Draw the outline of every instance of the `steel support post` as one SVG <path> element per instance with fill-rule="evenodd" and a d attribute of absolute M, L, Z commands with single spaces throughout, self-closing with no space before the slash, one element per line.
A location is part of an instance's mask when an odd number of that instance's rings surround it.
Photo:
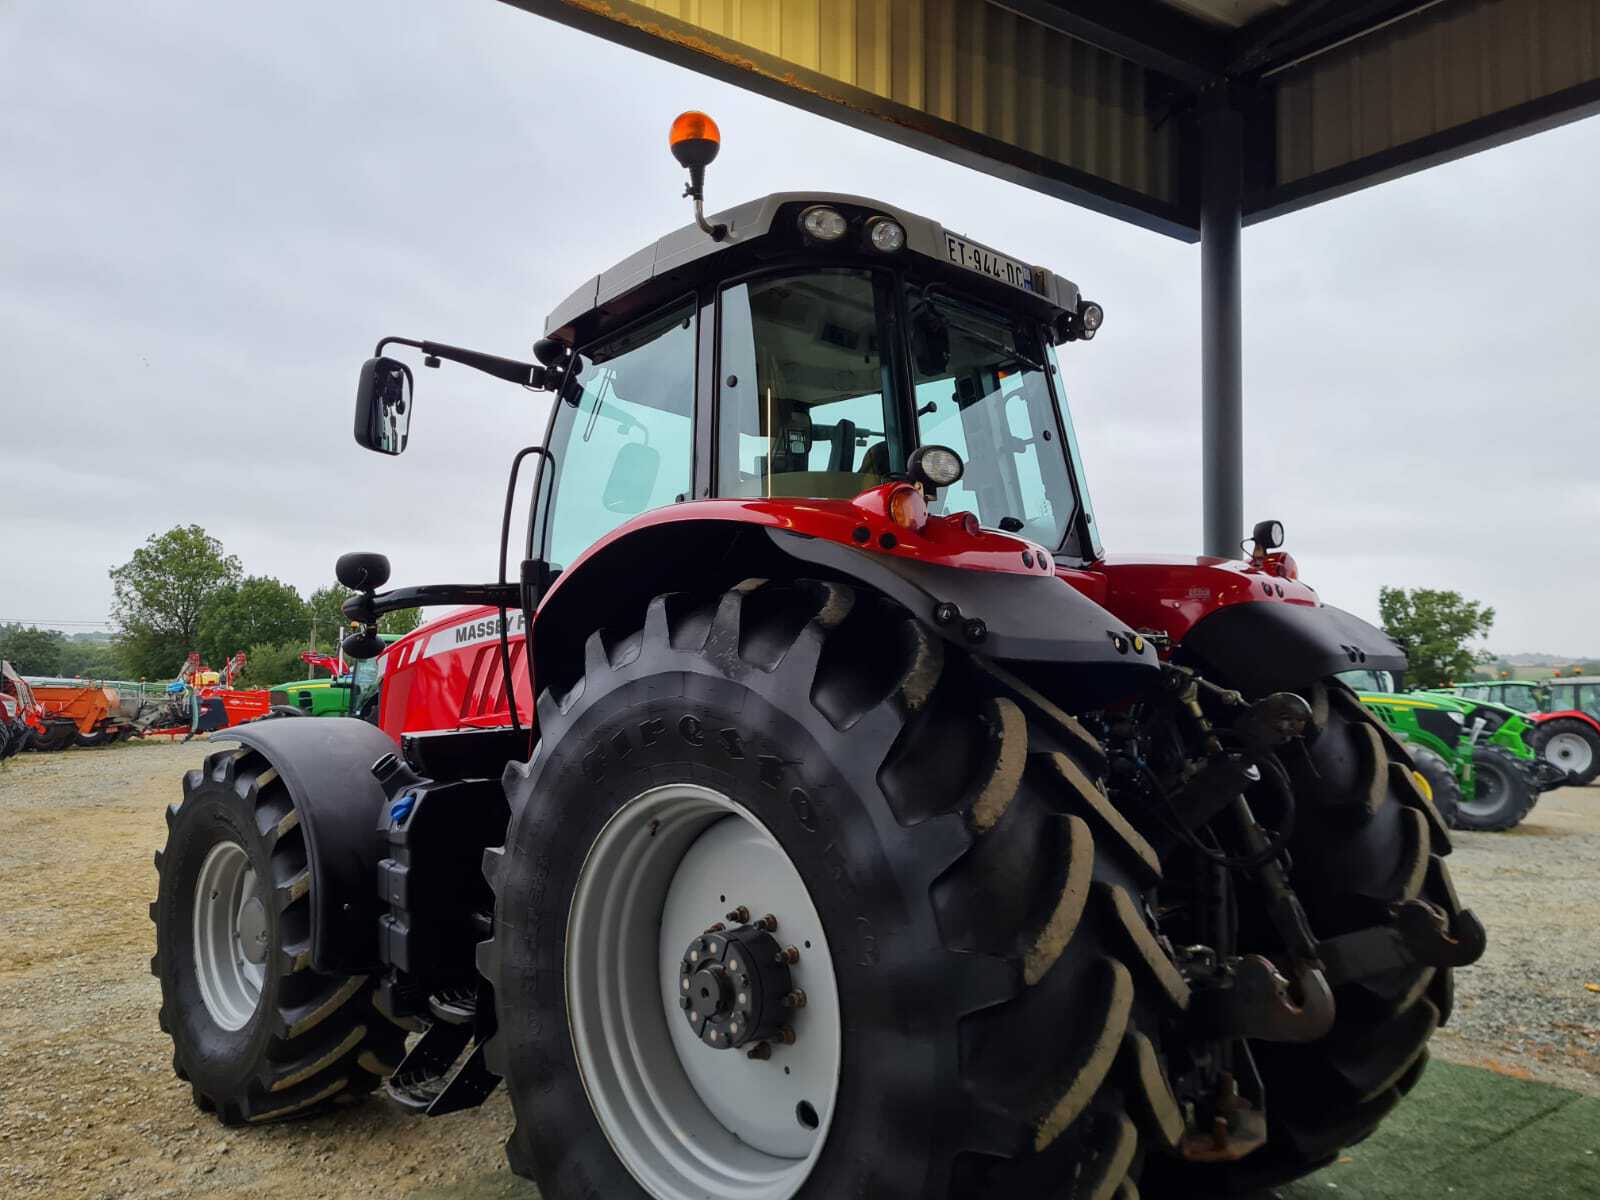
<path fill-rule="evenodd" d="M 1221 94 L 1212 98 L 1200 115 L 1202 164 L 1201 231 L 1203 551 L 1211 556 L 1238 557 L 1244 532 L 1242 475 L 1243 463 L 1241 261 L 1242 197 L 1242 116 Z"/>

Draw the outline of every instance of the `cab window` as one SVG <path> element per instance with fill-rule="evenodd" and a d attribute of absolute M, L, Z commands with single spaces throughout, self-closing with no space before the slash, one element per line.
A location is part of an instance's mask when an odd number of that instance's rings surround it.
<path fill-rule="evenodd" d="M 903 470 L 908 452 L 894 397 L 892 359 L 885 352 L 889 289 L 869 271 L 838 269 L 764 278 L 728 287 L 721 294 L 720 322 L 718 492 L 721 496 L 851 498 Z"/>
<path fill-rule="evenodd" d="M 1535 689 L 1527 685 L 1507 685 L 1504 690 L 1503 703 L 1522 712 L 1528 712 L 1537 711 L 1539 705 Z"/>
<path fill-rule="evenodd" d="M 1041 341 L 1033 330 L 1007 316 L 912 289 L 907 299 L 919 442 L 944 445 L 960 453 L 967 469 L 958 484 L 942 490 L 931 510 L 941 513 L 969 511 L 987 528 L 1014 526 L 1025 536 L 1054 549 L 1062 546 L 1075 510 L 1074 493 L 1065 462 Z"/>
<path fill-rule="evenodd" d="M 695 359 L 694 304 L 689 302 L 608 340 L 583 348 L 559 397 L 549 445 L 556 459 L 549 499 L 547 558 L 554 566 L 569 566 L 587 547 L 635 515 L 684 498 L 690 490 Z"/>

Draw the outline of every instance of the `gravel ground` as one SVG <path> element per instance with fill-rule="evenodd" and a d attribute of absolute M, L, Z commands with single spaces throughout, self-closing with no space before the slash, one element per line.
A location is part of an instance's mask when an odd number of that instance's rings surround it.
<path fill-rule="evenodd" d="M 0 1197 L 199 1199 L 248 1196 L 287 1200 L 369 1197 L 537 1197 L 505 1168 L 502 1145 L 513 1123 L 503 1093 L 475 1111 L 439 1120 L 412 1118 L 382 1101 L 359 1104 L 318 1122 L 230 1130 L 198 1112 L 170 1068 L 171 1044 L 156 1026 L 160 989 L 148 970 L 154 935 L 147 911 L 157 886 L 151 855 L 165 841 L 164 807 L 178 798 L 181 772 L 200 763 L 211 747 L 199 744 L 133 744 L 102 750 L 19 756 L 0 765 L 0 1120 Z"/>
<path fill-rule="evenodd" d="M 1600 1095 L 1600 786 L 1547 792 L 1520 827 L 1504 833 L 1455 832 L 1450 866 L 1463 903 L 1475 910 L 1487 928 L 1490 945 L 1482 961 L 1457 975 L 1457 1003 L 1451 1023 L 1435 1037 L 1436 1052 L 1447 1059 Z"/>
<path fill-rule="evenodd" d="M 409 1118 L 382 1102 L 365 1103 L 318 1122 L 233 1131 L 198 1113 L 169 1068 L 170 1045 L 155 1025 L 159 989 L 147 970 L 154 940 L 146 909 L 156 890 L 151 854 L 164 840 L 163 807 L 176 797 L 181 771 L 199 764 L 209 747 L 192 742 L 25 756 L 0 764 L 0 1182 L 0 1194 L 9 1197 L 262 1197 L 287 1199 L 408 1196 L 415 1200 L 530 1200 L 538 1193 L 508 1175 L 501 1148 L 512 1121 L 503 1093 L 476 1111 L 436 1121 Z M 1436 1039 L 1436 1052 L 1449 1059 L 1600 1094 L 1600 991 L 1600 934 L 1600 787 L 1547 794 L 1524 825 L 1510 834 L 1457 834 L 1451 865 L 1464 902 L 1475 908 L 1490 930 L 1490 948 L 1483 962 L 1459 975 L 1456 1018 Z"/>

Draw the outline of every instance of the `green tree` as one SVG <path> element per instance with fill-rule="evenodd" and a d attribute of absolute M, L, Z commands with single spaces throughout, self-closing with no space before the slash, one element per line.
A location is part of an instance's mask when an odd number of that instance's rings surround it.
<path fill-rule="evenodd" d="M 1494 624 L 1495 609 L 1467 600 L 1456 591 L 1423 588 L 1409 589 L 1382 587 L 1379 594 L 1379 615 L 1385 631 L 1405 648 L 1409 661 L 1407 684 L 1426 687 L 1440 686 L 1471 677 L 1476 664 L 1489 659 L 1487 654 L 1474 651 L 1467 642 L 1487 634 Z"/>
<path fill-rule="evenodd" d="M 238 558 L 225 553 L 222 544 L 197 525 L 187 525 L 151 536 L 125 564 L 110 570 L 114 593 L 113 610 L 123 662 L 130 674 L 151 678 L 175 676 L 189 651 L 197 649 L 200 621 L 209 599 L 241 580 L 242 570 Z"/>
<path fill-rule="evenodd" d="M 111 643 L 84 641 L 69 639 L 63 644 L 60 671 L 62 675 L 94 679 L 115 679 L 125 677 L 126 673 L 118 647 Z"/>
<path fill-rule="evenodd" d="M 303 649 L 308 627 L 306 605 L 293 587 L 268 577 L 249 576 L 215 593 L 207 602 L 202 612 L 197 643 L 205 662 L 216 668 L 243 647 L 267 644 L 276 645 L 298 641 Z"/>
<path fill-rule="evenodd" d="M 67 647 L 66 638 L 59 632 L 14 624 L 0 627 L 0 659 L 8 660 L 19 674 L 41 676 L 54 676 L 62 674 L 64 669 L 63 657 Z"/>
<path fill-rule="evenodd" d="M 394 635 L 405 635 L 415 630 L 421 624 L 421 611 L 418 607 L 381 614 L 379 621 L 380 633 Z"/>
<path fill-rule="evenodd" d="M 274 685 L 306 678 L 307 670 L 299 656 L 304 647 L 303 640 L 294 640 L 281 643 L 263 643 L 252 645 L 246 651 L 246 665 L 234 683 L 237 688 L 268 688 Z"/>

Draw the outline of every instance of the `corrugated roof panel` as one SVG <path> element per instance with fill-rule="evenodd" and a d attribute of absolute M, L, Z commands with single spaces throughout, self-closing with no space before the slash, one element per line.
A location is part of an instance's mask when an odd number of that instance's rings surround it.
<path fill-rule="evenodd" d="M 1178 202 L 1176 125 L 1160 126 L 1146 99 L 1146 73 L 1137 66 L 1037 24 L 997 4 L 967 0 L 639 0 L 602 6 L 626 21 L 628 9 L 659 14 L 815 74 L 1170 204 Z"/>
<path fill-rule="evenodd" d="M 1344 166 L 1600 79 L 1600 0 L 1452 0 L 1288 70 L 1278 77 L 1276 182 L 1283 185 Z"/>

